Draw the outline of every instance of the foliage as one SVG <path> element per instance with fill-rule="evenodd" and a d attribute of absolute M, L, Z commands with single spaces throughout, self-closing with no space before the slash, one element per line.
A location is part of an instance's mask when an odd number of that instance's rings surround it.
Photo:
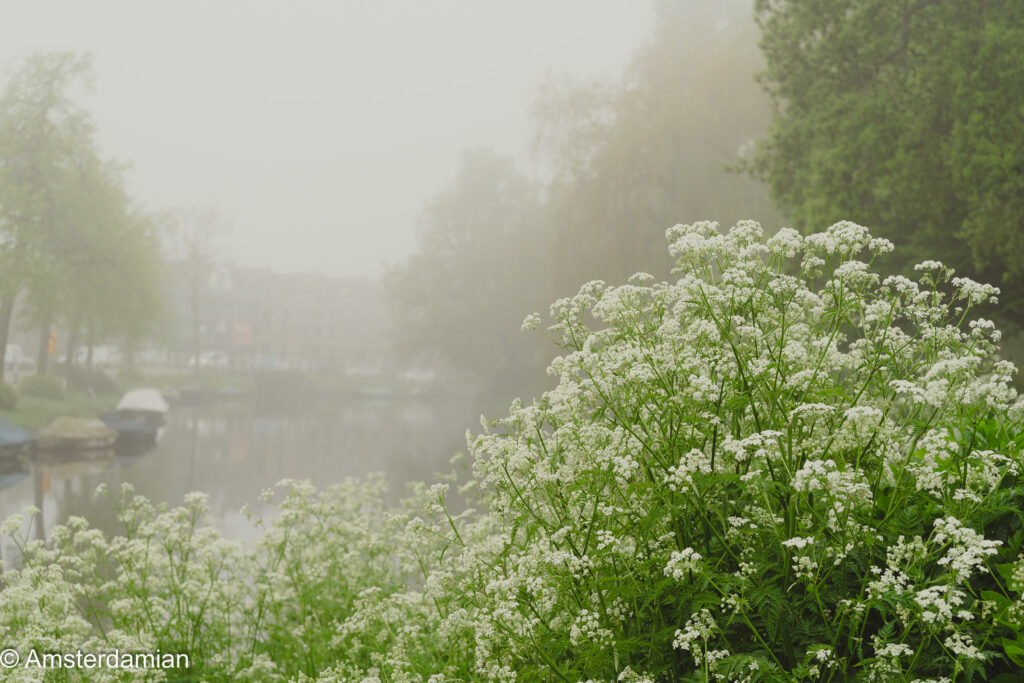
<path fill-rule="evenodd" d="M 47 542 L 30 540 L 23 516 L 11 516 L 2 527 L 23 553 L 21 566 L 1 574 L 0 637 L 25 657 L 28 652 L 105 651 L 188 653 L 190 668 L 166 671 L 171 680 L 249 681 L 271 683 L 305 673 L 314 675 L 344 657 L 370 665 L 375 645 L 385 646 L 392 638 L 385 632 L 363 641 L 344 634 L 391 622 L 397 636 L 426 626 L 428 605 L 402 592 L 412 583 L 416 551 L 403 527 L 415 509 L 385 516 L 381 501 L 386 487 L 380 479 L 358 484 L 350 481 L 317 493 L 309 483 L 285 481 L 278 485 L 284 494 L 272 523 L 255 522 L 266 533 L 253 548 L 227 541 L 205 521 L 209 509 L 205 494 L 188 494 L 183 508 L 156 507 L 124 485 L 115 500 L 123 533 L 110 539 L 78 517 L 53 529 Z M 159 680 L 163 672 L 120 672 L 113 668 L 80 671 L 82 681 Z M 43 680 L 44 671 L 22 668 L 9 672 L 4 680 Z M 398 595 L 392 609 L 402 614 L 370 613 L 363 606 L 379 607 Z M 438 638 L 433 663 L 442 666 L 444 640 Z M 263 492 L 268 502 L 275 493 Z"/>
<path fill-rule="evenodd" d="M 550 365 L 559 385 L 529 405 L 516 401 L 507 415 L 470 440 L 474 474 L 459 492 L 480 507 L 452 515 L 446 503 L 447 482 L 421 488 L 396 512 L 382 508 L 379 481 L 316 492 L 308 483 L 283 482 L 287 495 L 261 541 L 247 550 L 201 524 L 206 499 L 195 493 L 178 510 L 157 509 L 126 491 L 119 506 L 125 534 L 108 539 L 78 518 L 55 530 L 47 544 L 17 536 L 23 519 L 8 520 L 3 529 L 25 547 L 25 567 L 2 575 L 0 636 L 14 648 L 187 651 L 194 656 L 187 680 L 323 681 L 893 681 L 1012 680 L 1024 660 L 1024 486 L 1021 481 L 1024 405 L 1010 384 L 1015 367 L 997 356 L 995 325 L 971 313 L 999 293 L 932 260 L 917 265 L 917 279 L 876 275 L 874 260 L 893 246 L 848 221 L 807 237 L 786 229 L 765 240 L 758 224 L 747 221 L 722 234 L 714 223 L 677 226 L 668 231 L 677 280 L 658 283 L 642 274 L 615 288 L 596 281 L 552 305 L 549 332 L 565 353 Z M 89 671 L 83 680 L 113 680 L 111 672 Z"/>
<path fill-rule="evenodd" d="M 24 281 L 46 266 L 46 254 L 42 245 L 57 219 L 54 201 L 71 169 L 69 161 L 93 131 L 88 115 L 74 104 L 68 90 L 88 85 L 90 68 L 88 59 L 72 53 L 36 54 L 25 60 L 20 69 L 9 78 L 0 96 L 0 206 L 2 213 L 0 224 L 4 237 L 0 254 L 3 264 L 1 285 L 5 294 L 24 285 Z"/>
<path fill-rule="evenodd" d="M 18 388 L 22 395 L 58 399 L 62 398 L 64 394 L 64 385 L 61 379 L 57 377 L 46 375 L 33 374 L 23 377 L 19 383 Z"/>
<path fill-rule="evenodd" d="M 809 228 L 847 217 L 873 226 L 906 247 L 907 255 L 929 253 L 987 280 L 999 282 L 1006 291 L 1001 312 L 1010 321 L 1024 306 L 1024 151 L 1024 91 L 1018 86 L 1024 78 L 1024 4 L 1005 0 L 977 3 L 937 0 L 890 2 L 883 0 L 843 0 L 839 2 L 760 0 L 755 5 L 766 63 L 762 78 L 775 103 L 771 133 L 761 142 L 754 170 L 770 183 L 772 196 L 800 227 Z"/>
<path fill-rule="evenodd" d="M 7 410 L 12 410 L 16 408 L 19 396 L 16 388 L 11 384 L 4 382 L 0 382 L 0 409 Z"/>
<path fill-rule="evenodd" d="M 971 281 L 932 260 L 918 265 L 919 281 L 873 274 L 870 261 L 893 245 L 845 221 L 807 238 L 786 229 L 764 242 L 758 224 L 743 221 L 724 236 L 710 223 L 673 227 L 668 233 L 679 279 L 671 284 L 645 284 L 643 275 L 618 288 L 590 282 L 576 297 L 555 302 L 551 331 L 567 353 L 552 364 L 560 385 L 532 405 L 516 405 L 495 431 L 474 440 L 477 477 L 502 528 L 491 549 L 465 548 L 468 569 L 449 580 L 472 613 L 478 674 L 500 677 L 503 666 L 525 679 L 615 680 L 626 668 L 657 680 L 784 680 L 908 680 L 1010 671 L 1022 594 L 994 569 L 1020 570 L 1022 486 L 1018 482 L 1023 406 L 1010 384 L 1015 368 L 995 355 L 998 334 L 985 319 L 968 322 L 971 309 L 994 298 L 997 289 Z"/>
<path fill-rule="evenodd" d="M 557 275 L 555 295 L 594 277 L 615 281 L 662 262 L 664 226 L 716 215 L 732 222 L 753 214 L 777 222 L 763 185 L 725 169 L 744 157 L 753 139 L 765 133 L 770 116 L 770 103 L 752 77 L 763 66 L 749 0 L 699 0 L 684 3 L 664 1 L 656 3 L 656 25 L 651 39 L 637 51 L 622 80 L 577 83 L 551 82 L 542 90 L 535 107 L 537 126 L 535 148 L 554 170 L 548 206 L 554 233 L 553 270 Z M 654 271 L 659 277 L 668 276 L 668 267 Z"/>
<path fill-rule="evenodd" d="M 399 304 L 404 338 L 410 350 L 428 350 L 455 366 L 475 373 L 479 376 L 503 379 L 539 364 L 537 350 L 515 341 L 517 326 L 513 321 L 545 301 L 548 283 L 544 273 L 544 255 L 548 252 L 538 185 L 517 170 L 512 161 L 484 149 L 465 153 L 459 174 L 447 190 L 432 200 L 421 216 L 417 252 L 387 275 L 386 284 L 393 300 Z"/>
<path fill-rule="evenodd" d="M 60 52 L 35 54 L 22 61 L 0 91 L 0 267 L 0 350 L 5 347 L 16 295 L 27 290 L 25 317 L 43 328 L 43 341 L 52 325 L 63 318 L 71 329 L 70 339 L 76 339 L 80 327 L 87 326 L 94 341 L 96 336 L 139 338 L 148 332 L 158 311 L 156 269 L 158 254 L 153 225 L 133 204 L 124 188 L 121 166 L 101 157 L 95 138 L 95 129 L 89 114 L 76 103 L 74 95 L 91 84 L 91 68 L 88 56 Z M 44 373 L 48 354 L 40 353 L 38 367 Z"/>

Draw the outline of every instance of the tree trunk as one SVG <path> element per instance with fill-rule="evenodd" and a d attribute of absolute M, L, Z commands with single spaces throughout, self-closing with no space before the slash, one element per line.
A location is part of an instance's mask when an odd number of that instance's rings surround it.
<path fill-rule="evenodd" d="M 194 341 L 194 374 L 198 376 L 200 373 L 200 360 L 202 348 L 200 308 L 200 294 L 198 281 L 193 282 L 192 301 L 192 310 Z"/>
<path fill-rule="evenodd" d="M 0 360 L 0 383 L 4 382 L 5 374 L 5 365 L 7 343 L 9 339 L 10 325 L 13 315 L 13 311 L 16 298 L 16 293 L 9 293 L 4 295 L 0 301 Z"/>
<path fill-rule="evenodd" d="M 48 305 L 43 313 L 40 329 L 39 345 L 37 357 L 37 366 L 36 370 L 37 374 L 42 375 L 46 374 L 49 357 L 49 341 L 52 324 L 52 308 Z"/>
<path fill-rule="evenodd" d="M 72 319 L 69 330 L 64 369 L 65 379 L 70 382 L 71 378 L 71 372 L 73 367 L 77 349 L 80 332 L 80 318 L 76 313 Z"/>
<path fill-rule="evenodd" d="M 93 367 L 93 351 L 95 344 L 95 321 L 90 320 L 88 327 L 86 345 L 87 343 L 87 348 L 86 367 L 91 370 Z"/>

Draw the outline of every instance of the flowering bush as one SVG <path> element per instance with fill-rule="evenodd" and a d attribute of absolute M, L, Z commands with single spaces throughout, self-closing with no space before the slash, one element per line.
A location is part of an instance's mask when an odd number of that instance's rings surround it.
<path fill-rule="evenodd" d="M 477 478 L 501 530 L 493 552 L 466 549 L 474 557 L 458 588 L 472 608 L 479 677 L 536 680 L 953 680 L 1024 667 L 1021 540 L 1021 405 L 1010 382 L 1016 368 L 997 357 L 998 334 L 989 321 L 969 319 L 972 307 L 994 300 L 998 290 L 954 275 L 937 261 L 919 264 L 917 281 L 872 273 L 871 261 L 893 245 L 846 221 L 808 238 L 785 228 L 766 240 L 756 222 L 742 222 L 724 235 L 710 222 L 668 230 L 678 281 L 651 285 L 643 274 L 616 288 L 594 281 L 552 307 L 552 334 L 566 352 L 550 366 L 560 384 L 531 405 L 515 404 L 507 418 L 473 441 Z"/>
<path fill-rule="evenodd" d="M 765 240 L 757 223 L 743 222 L 724 235 L 711 223 L 675 227 L 667 232 L 679 280 L 668 285 L 639 274 L 619 288 L 595 282 L 552 306 L 552 337 L 566 352 L 550 365 L 559 384 L 530 405 L 519 402 L 470 442 L 474 474 L 461 490 L 478 506 L 453 516 L 445 505 L 447 483 L 421 488 L 397 511 L 382 508 L 379 481 L 319 491 L 290 481 L 278 515 L 256 548 L 240 548 L 200 524 L 204 503 L 200 495 L 167 512 L 126 494 L 120 505 L 125 534 L 108 540 L 79 519 L 55 530 L 47 544 L 25 541 L 25 567 L 5 574 L 0 602 L 0 641 L 52 651 L 72 647 L 179 650 L 193 654 L 192 680 L 409 681 L 894 681 L 1015 680 L 1024 663 L 1023 488 L 1020 481 L 1023 406 L 1010 384 L 1015 368 L 997 357 L 998 331 L 970 310 L 995 298 L 997 289 L 958 277 L 936 261 L 919 264 L 917 280 L 875 275 L 870 262 L 893 246 L 848 222 L 807 238 L 785 229 Z M 113 673 L 92 671 L 93 680 L 120 680 Z"/>

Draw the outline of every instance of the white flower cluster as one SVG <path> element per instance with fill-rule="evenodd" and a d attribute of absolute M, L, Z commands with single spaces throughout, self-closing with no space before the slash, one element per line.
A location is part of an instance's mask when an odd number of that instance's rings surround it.
<path fill-rule="evenodd" d="M 570 628 L 570 642 L 575 646 L 579 646 L 586 642 L 601 646 L 611 643 L 612 633 L 609 629 L 602 627 L 597 613 L 587 610 L 582 610 L 576 618 Z"/>
<path fill-rule="evenodd" d="M 975 571 L 987 571 L 983 566 L 987 558 L 996 555 L 998 547 L 1003 543 L 999 541 L 985 539 L 982 535 L 970 528 L 965 526 L 955 518 L 951 517 L 936 519 L 934 523 L 935 530 L 933 541 L 936 545 L 951 544 L 945 555 L 938 560 L 938 565 L 947 566 L 958 583 L 962 583 Z"/>
<path fill-rule="evenodd" d="M 664 574 L 672 578 L 677 581 L 681 581 L 686 577 L 688 573 L 698 573 L 701 568 L 701 564 L 702 556 L 691 548 L 687 547 L 681 551 L 673 552 L 668 563 L 664 569 Z"/>

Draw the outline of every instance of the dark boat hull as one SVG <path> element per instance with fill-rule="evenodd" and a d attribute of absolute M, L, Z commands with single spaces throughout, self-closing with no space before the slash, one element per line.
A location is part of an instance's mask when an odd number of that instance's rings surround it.
<path fill-rule="evenodd" d="M 100 419 L 111 429 L 117 433 L 115 448 L 128 448 L 148 445 L 156 441 L 162 419 L 158 420 L 152 418 L 148 415 L 137 413 L 133 411 L 114 411 L 101 415 Z"/>

